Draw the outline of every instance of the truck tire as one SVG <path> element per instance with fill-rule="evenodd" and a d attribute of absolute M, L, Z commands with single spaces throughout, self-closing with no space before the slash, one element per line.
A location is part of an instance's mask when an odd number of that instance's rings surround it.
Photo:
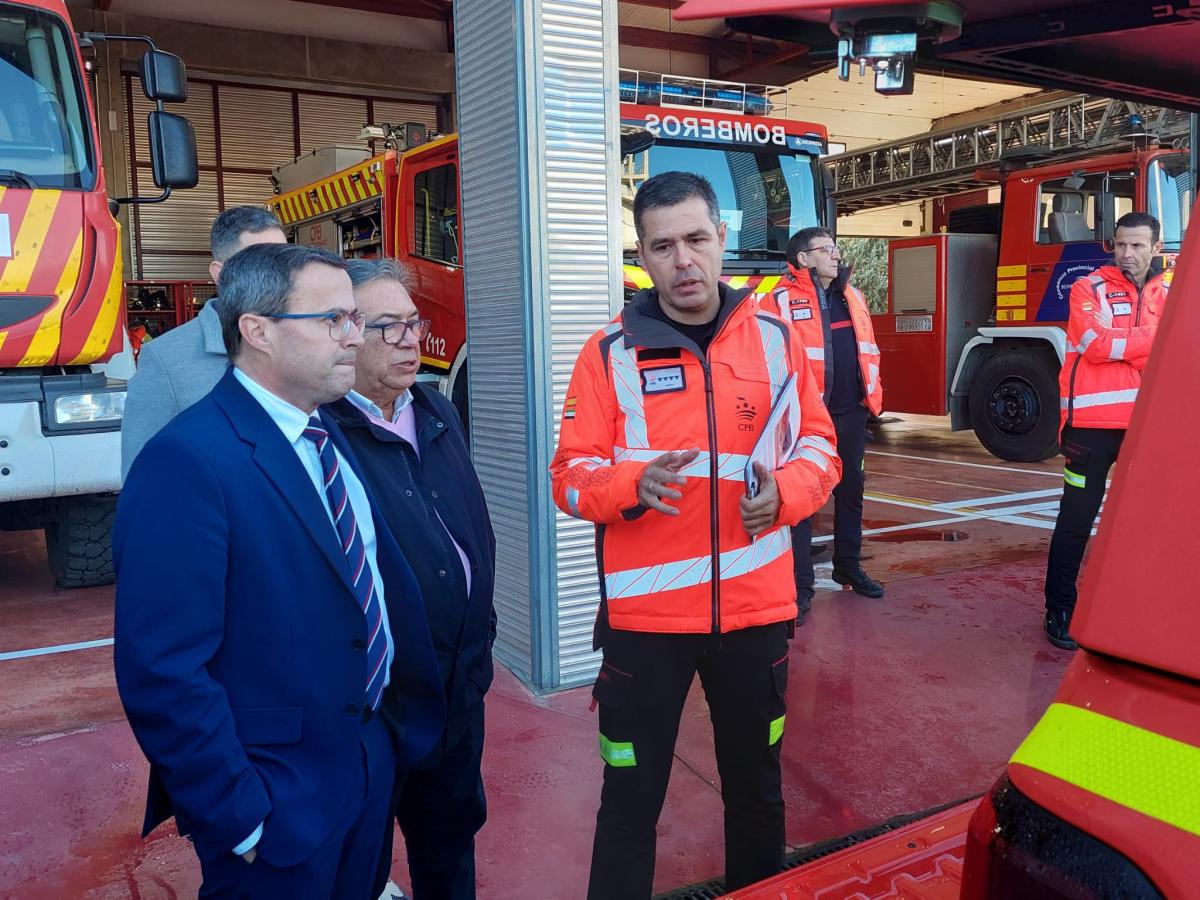
<path fill-rule="evenodd" d="M 1002 351 L 984 363 L 972 381 L 969 394 L 969 405 L 972 426 L 982 445 L 997 458 L 1014 462 L 1036 462 L 1058 454 L 1059 403 L 1058 366 L 1050 354 L 1033 349 L 1010 349 Z"/>
<path fill-rule="evenodd" d="M 115 575 L 112 553 L 112 541 L 116 507 L 116 496 L 85 496 L 65 498 L 56 502 L 51 522 L 46 525 L 45 530 L 49 567 L 58 585 L 63 588 L 88 587 L 113 583 Z"/>

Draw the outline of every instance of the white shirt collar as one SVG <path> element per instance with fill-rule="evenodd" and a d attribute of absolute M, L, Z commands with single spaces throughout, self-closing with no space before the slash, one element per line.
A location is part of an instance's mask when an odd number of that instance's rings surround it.
<path fill-rule="evenodd" d="M 352 389 L 347 395 L 347 399 L 360 409 L 379 419 L 385 419 L 380 407 L 368 398 Z M 393 424 L 398 421 L 404 410 L 412 403 L 413 397 L 411 390 L 406 390 L 395 402 L 393 415 L 391 420 Z"/>
<path fill-rule="evenodd" d="M 233 370 L 234 376 L 242 385 L 259 403 L 280 429 L 289 443 L 294 444 L 301 439 L 304 429 L 308 426 L 311 415 L 280 398 L 260 385 L 239 368 L 235 366 Z"/>

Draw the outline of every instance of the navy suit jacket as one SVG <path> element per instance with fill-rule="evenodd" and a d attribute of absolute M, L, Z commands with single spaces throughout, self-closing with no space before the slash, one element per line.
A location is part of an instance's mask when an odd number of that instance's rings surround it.
<path fill-rule="evenodd" d="M 202 853 L 228 852 L 265 821 L 258 852 L 273 866 L 297 865 L 358 814 L 363 796 L 362 711 L 366 681 L 365 620 L 352 592 L 348 565 L 320 497 L 296 453 L 260 404 L 227 372 L 211 393 L 175 418 L 139 452 L 119 500 L 113 547 L 118 573 L 114 656 L 118 688 L 131 726 L 152 767 L 145 832 L 172 815 Z M 445 725 L 444 695 L 418 586 L 382 515 L 373 509 L 379 565 L 396 652 L 384 709 L 402 762 L 421 760 L 437 742 Z M 325 419 L 331 438 L 353 468 L 357 464 L 336 425 Z"/>

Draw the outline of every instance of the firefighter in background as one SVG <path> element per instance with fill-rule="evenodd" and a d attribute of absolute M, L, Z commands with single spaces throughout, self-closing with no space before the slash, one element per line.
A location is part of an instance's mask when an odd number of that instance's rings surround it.
<path fill-rule="evenodd" d="M 833 580 L 868 598 L 881 598 L 885 588 L 865 573 L 860 564 L 867 422 L 870 415 L 878 416 L 882 409 L 882 387 L 880 379 L 880 353 L 876 344 L 868 305 L 862 293 L 849 284 L 850 268 L 844 264 L 831 232 L 818 226 L 799 230 L 789 241 L 786 250 L 788 272 L 771 296 L 771 307 L 792 324 L 806 350 L 824 404 L 833 418 L 843 476 L 834 491 L 834 537 Z M 792 530 L 797 600 L 797 624 L 804 622 L 814 594 L 815 575 L 811 559 L 812 519 L 807 519 Z"/>
<path fill-rule="evenodd" d="M 1045 629 L 1050 642 L 1063 649 L 1077 649 L 1069 629 L 1077 597 L 1076 583 L 1087 543 L 1104 496 L 1107 477 L 1121 446 L 1165 305 L 1172 272 L 1162 269 L 1159 221 L 1146 213 L 1130 212 L 1116 222 L 1112 262 L 1075 281 L 1070 292 L 1066 355 L 1060 377 L 1062 427 L 1060 441 L 1065 462 L 1064 490 L 1049 551 L 1045 589 L 1046 610 Z"/>
<path fill-rule="evenodd" d="M 666 793 L 681 712 L 697 671 L 710 708 L 725 809 L 726 886 L 734 890 L 781 870 L 785 846 L 780 754 L 785 719 L 789 638 L 796 609 L 788 528 L 822 506 L 840 475 L 831 426 L 797 338 L 779 318 L 760 309 L 760 297 L 719 282 L 726 233 L 712 188 L 703 177 L 671 171 L 645 181 L 633 205 L 639 254 L 655 286 L 636 294 L 617 318 L 587 341 L 578 358 L 565 402 L 559 447 L 550 468 L 555 502 L 565 513 L 596 523 L 601 595 L 594 640 L 604 659 L 592 694 L 599 706 L 600 751 L 605 764 L 588 891 L 589 900 L 649 898 L 653 879 L 657 821 Z M 794 373 L 801 408 L 800 444 L 774 473 L 755 468 L 762 489 L 751 499 L 742 473 L 776 398 Z"/>

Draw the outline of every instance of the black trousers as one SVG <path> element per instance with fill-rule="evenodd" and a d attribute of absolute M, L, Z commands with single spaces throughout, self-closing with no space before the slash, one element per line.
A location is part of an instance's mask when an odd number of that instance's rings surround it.
<path fill-rule="evenodd" d="M 711 714 L 724 806 L 725 884 L 732 891 L 781 871 L 785 846 L 784 804 L 781 791 L 780 754 L 785 716 L 788 662 L 788 623 L 783 622 L 722 634 L 657 634 L 610 630 L 604 646 L 604 662 L 592 693 L 598 702 L 601 754 L 606 763 L 587 894 L 589 900 L 642 900 L 651 896 L 656 851 L 656 825 L 666 794 L 682 709 L 695 674 L 699 674 Z"/>
<path fill-rule="evenodd" d="M 864 465 L 867 421 L 870 413 L 864 406 L 860 405 L 849 411 L 831 414 L 836 434 L 838 454 L 842 464 L 842 478 L 833 491 L 834 503 L 834 568 L 839 569 L 853 569 L 859 565 L 862 540 L 862 518 L 865 481 Z M 810 517 L 792 528 L 793 565 L 797 589 L 811 588 L 816 581 L 810 553 L 813 523 Z"/>
<path fill-rule="evenodd" d="M 484 740 L 484 704 L 481 700 L 468 713 L 470 722 L 455 744 L 446 748 L 432 767 L 411 771 L 398 791 L 396 816 L 405 840 L 414 900 L 472 900 L 476 897 L 474 837 L 486 821 L 487 809 L 481 773 L 481 764 Z"/>
<path fill-rule="evenodd" d="M 1077 580 L 1088 540 L 1104 498 L 1107 476 L 1118 455 L 1125 433 L 1123 429 L 1092 429 L 1067 426 L 1063 431 L 1061 443 L 1065 459 L 1064 490 L 1049 550 L 1045 588 L 1046 607 L 1048 611 L 1073 612 L 1077 598 Z"/>
<path fill-rule="evenodd" d="M 366 784 L 359 816 L 349 829 L 338 831 L 307 860 L 294 867 L 276 868 L 260 857 L 250 863 L 228 851 L 211 856 L 199 853 L 203 880 L 199 893 L 200 900 L 345 900 L 375 900 L 379 892 L 374 890 L 373 878 L 386 833 L 390 829 L 391 803 L 396 766 L 393 744 L 382 717 L 376 715 L 364 726 L 362 744 Z M 269 817 L 263 830 L 271 828 Z"/>

